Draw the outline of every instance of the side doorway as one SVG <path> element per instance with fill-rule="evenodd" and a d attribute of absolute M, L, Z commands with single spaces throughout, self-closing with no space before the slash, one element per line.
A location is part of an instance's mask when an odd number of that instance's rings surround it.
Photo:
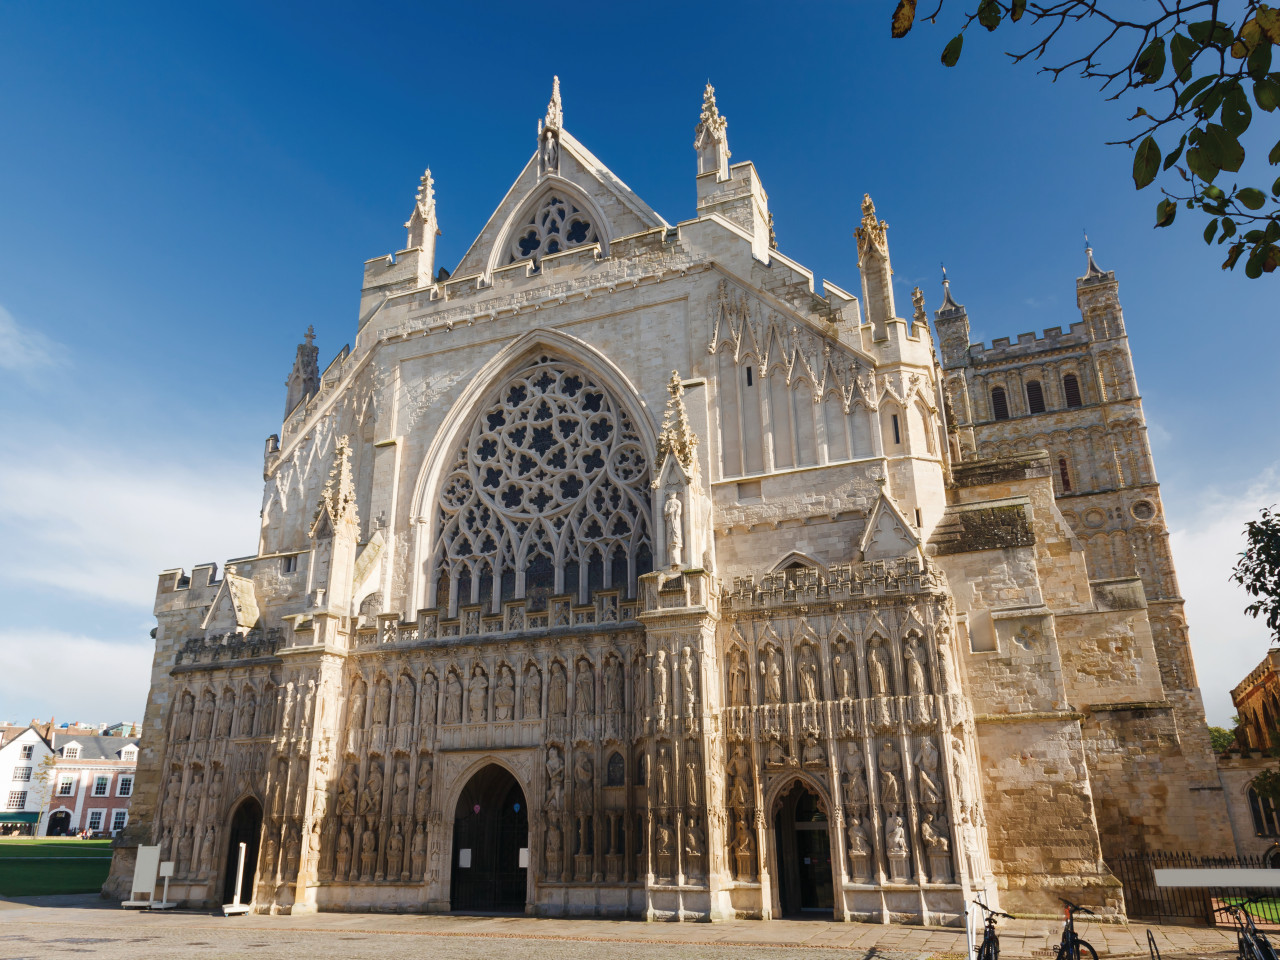
<path fill-rule="evenodd" d="M 828 816 L 819 798 L 798 779 L 780 801 L 780 806 L 774 818 L 780 906 L 783 916 L 799 917 L 824 915 L 829 919 L 834 909 L 833 869 Z"/>
<path fill-rule="evenodd" d="M 246 845 L 243 871 L 240 875 L 240 903 L 252 903 L 262 825 L 262 807 L 256 799 L 250 797 L 242 801 L 233 815 L 228 832 L 227 854 L 224 872 L 223 903 L 232 903 L 235 892 L 241 842 Z"/>

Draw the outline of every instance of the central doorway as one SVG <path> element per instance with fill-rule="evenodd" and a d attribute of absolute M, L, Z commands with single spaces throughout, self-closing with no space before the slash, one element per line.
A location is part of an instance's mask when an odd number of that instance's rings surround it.
<path fill-rule="evenodd" d="M 64 810 L 52 814 L 49 818 L 46 833 L 47 836 L 63 836 L 68 834 L 70 830 L 70 813 Z"/>
<path fill-rule="evenodd" d="M 228 834 L 228 847 L 224 875 L 223 904 L 232 903 L 235 891 L 236 871 L 239 860 L 239 845 L 242 841 L 247 846 L 241 883 L 240 903 L 252 903 L 262 823 L 262 807 L 256 799 L 249 797 L 240 804 L 232 818 Z"/>
<path fill-rule="evenodd" d="M 528 813 L 524 793 L 510 772 L 492 763 L 475 774 L 462 791 L 455 812 L 451 874 L 451 909 L 457 911 L 490 912 L 524 912 L 527 897 Z"/>
<path fill-rule="evenodd" d="M 777 854 L 780 906 L 783 915 L 801 916 L 819 913 L 830 914 L 834 908 L 831 855 L 828 818 L 818 797 L 797 780 L 782 798 L 774 820 Z"/>

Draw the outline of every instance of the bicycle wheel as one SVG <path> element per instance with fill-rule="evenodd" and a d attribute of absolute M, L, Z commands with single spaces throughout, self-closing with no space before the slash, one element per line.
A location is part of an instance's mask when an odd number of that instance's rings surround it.
<path fill-rule="evenodd" d="M 977 952 L 976 960 L 998 960 L 999 950 L 998 938 L 994 937 L 984 939 Z"/>
<path fill-rule="evenodd" d="M 1077 945 L 1076 956 L 1077 960 L 1094 960 L 1099 960 L 1096 951 L 1088 942 L 1081 939 L 1077 939 L 1076 944 Z"/>

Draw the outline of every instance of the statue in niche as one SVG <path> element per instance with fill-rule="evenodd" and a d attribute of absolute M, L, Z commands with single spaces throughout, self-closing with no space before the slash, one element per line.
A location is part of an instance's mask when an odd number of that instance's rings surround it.
<path fill-rule="evenodd" d="M 523 719 L 539 719 L 541 715 L 541 673 L 535 664 L 531 663 L 526 667 L 523 686 L 523 702 L 522 713 Z"/>
<path fill-rule="evenodd" d="M 729 672 L 729 702 L 731 706 L 745 706 L 749 703 L 748 682 L 748 673 L 745 656 L 740 649 L 734 648 L 730 655 Z"/>
<path fill-rule="evenodd" d="M 668 563 L 673 569 L 681 567 L 682 561 L 683 540 L 682 521 L 682 505 L 678 492 L 673 489 L 668 491 L 663 510 L 666 526 Z"/>
<path fill-rule="evenodd" d="M 744 808 L 749 805 L 751 793 L 751 763 L 746 754 L 744 746 L 740 743 L 734 747 L 734 751 L 728 766 L 730 777 L 729 806 L 737 808 Z"/>
<path fill-rule="evenodd" d="M 361 851 L 360 855 L 361 865 L 361 871 L 360 880 L 367 883 L 373 879 L 374 869 L 377 853 L 377 838 L 370 824 L 366 826 L 361 838 Z"/>
<path fill-rule="evenodd" d="M 193 841 L 191 829 L 184 829 L 178 843 L 178 856 L 177 873 L 181 876 L 191 876 Z M 271 853 L 271 860 L 274 861 L 274 854 L 272 850 L 274 839 L 270 839 L 267 850 Z"/>
<path fill-rule="evenodd" d="M 824 763 L 826 759 L 824 749 L 816 736 L 812 734 L 806 735 L 802 756 L 802 763 L 806 765 L 818 765 Z"/>
<path fill-rule="evenodd" d="M 901 772 L 901 758 L 892 742 L 886 740 L 882 743 L 879 753 L 879 765 L 881 785 L 881 802 L 890 814 L 896 813 L 902 801 Z"/>
<path fill-rule="evenodd" d="M 395 875 L 401 872 L 404 860 L 404 842 L 398 823 L 393 827 L 391 836 L 388 842 L 387 867 L 387 877 L 394 879 Z"/>
<path fill-rule="evenodd" d="M 411 880 L 421 880 L 425 870 L 426 858 L 426 837 L 423 824 L 419 822 L 412 839 L 410 856 L 411 862 Z"/>
<path fill-rule="evenodd" d="M 685 765 L 685 795 L 686 805 L 691 808 L 696 808 L 698 804 L 700 777 L 700 759 L 697 745 L 691 742 L 686 750 Z"/>
<path fill-rule="evenodd" d="M 461 712 L 462 690 L 461 683 L 456 671 L 450 670 L 445 688 L 444 724 L 456 724 L 461 723 Z"/>
<path fill-rule="evenodd" d="M 667 652 L 663 649 L 659 649 L 654 656 L 653 681 L 654 693 L 654 701 L 656 705 L 665 706 L 668 701 L 669 693 L 669 675 L 667 663 Z"/>
<path fill-rule="evenodd" d="M 766 752 L 766 763 L 772 765 L 785 765 L 788 760 L 787 752 L 780 739 L 775 738 L 769 740 L 768 746 Z"/>
<path fill-rule="evenodd" d="M 378 724 L 384 724 L 388 722 L 390 706 L 390 683 L 385 677 L 377 682 L 373 706 L 373 723 Z"/>
<path fill-rule="evenodd" d="M 776 648 L 770 647 L 765 658 L 760 664 L 760 671 L 764 681 L 765 698 L 767 702 L 774 704 L 782 702 L 782 681 L 783 669 L 781 657 Z"/>
<path fill-rule="evenodd" d="M 849 646 L 845 641 L 838 641 L 836 645 L 836 653 L 833 659 L 833 664 L 837 699 L 851 699 L 856 697 L 853 656 Z"/>
<path fill-rule="evenodd" d="M 542 154 L 543 158 L 544 170 L 552 172 L 558 170 L 558 142 L 554 132 L 549 131 L 545 134 Z"/>
<path fill-rule="evenodd" d="M 511 721 L 514 716 L 514 676 L 510 667 L 503 663 L 498 670 L 498 677 L 494 695 L 494 713 L 496 721 Z"/>
<path fill-rule="evenodd" d="M 393 792 L 391 814 L 396 817 L 402 817 L 408 813 L 408 800 L 410 780 L 406 761 L 402 759 L 397 761 L 397 765 L 393 778 Z"/>
<path fill-rule="evenodd" d="M 873 644 L 868 660 L 868 668 L 872 692 L 875 697 L 884 697 L 889 695 L 889 685 L 885 654 L 882 643 L 877 641 Z"/>
<path fill-rule="evenodd" d="M 212 869 L 214 853 L 214 829 L 211 825 L 205 830 L 199 856 L 199 876 L 208 876 Z"/>
<path fill-rule="evenodd" d="M 965 768 L 964 759 L 964 747 L 961 739 L 953 734 L 951 738 L 951 757 L 952 771 L 957 793 L 956 794 L 960 804 L 960 813 L 967 818 L 974 804 L 974 798 L 968 772 Z"/>
<path fill-rule="evenodd" d="M 751 875 L 751 859 L 753 850 L 751 834 L 743 817 L 739 816 L 736 821 L 734 830 L 733 847 L 737 870 L 737 876 L 741 879 Z"/>
<path fill-rule="evenodd" d="M 551 717 L 563 717 L 567 715 L 567 680 L 563 664 L 556 660 L 551 667 L 551 674 L 548 695 L 548 712 Z"/>
<path fill-rule="evenodd" d="M 383 785 L 383 776 L 380 764 L 375 761 L 370 763 L 366 779 L 364 792 L 361 799 L 360 812 L 370 823 L 381 816 Z"/>
<path fill-rule="evenodd" d="M 340 780 L 338 796 L 338 814 L 345 817 L 354 815 L 356 804 L 357 774 L 356 765 L 352 763 L 346 766 Z"/>
<path fill-rule="evenodd" d="M 209 787 L 206 808 L 207 817 L 211 820 L 220 819 L 221 811 L 221 804 L 224 782 L 223 770 L 219 767 L 214 772 Z"/>
<path fill-rule="evenodd" d="M 694 714 L 694 707 L 696 700 L 696 678 L 691 648 L 687 645 L 681 650 L 680 672 L 685 716 L 691 718 Z"/>
<path fill-rule="evenodd" d="M 185 820 L 192 823 L 196 822 L 198 808 L 204 792 L 203 785 L 203 774 L 200 768 L 195 767 L 188 787 L 186 803 L 187 803 Z M 277 788 L 277 798 L 279 798 L 279 792 L 283 786 L 282 782 Z"/>
<path fill-rule="evenodd" d="M 160 842 L 160 854 L 159 858 L 161 863 L 171 859 L 170 854 L 172 847 L 172 842 L 173 828 L 166 826 L 163 831 Z"/>
<path fill-rule="evenodd" d="M 608 713 L 620 713 L 623 708 L 624 673 L 621 660 L 615 656 L 609 659 L 605 669 L 605 706 Z"/>
<path fill-rule="evenodd" d="M 594 811 L 594 766 L 592 761 L 585 752 L 578 752 L 575 762 L 574 774 L 575 778 L 575 804 L 578 814 L 584 817 L 592 815 Z"/>
<path fill-rule="evenodd" d="M 277 691 L 277 698 L 275 707 L 278 720 L 277 727 L 282 739 L 289 739 L 294 719 L 295 689 L 293 682 L 289 682 L 285 687 Z"/>
<path fill-rule="evenodd" d="M 411 724 L 414 719 L 414 692 L 412 682 L 407 676 L 402 676 L 399 681 L 399 685 L 396 700 L 396 724 Z"/>
<path fill-rule="evenodd" d="M 638 732 L 642 729 L 645 717 L 645 709 L 647 704 L 646 691 L 646 673 L 644 666 L 643 659 L 638 658 L 634 661 L 632 679 L 632 701 L 634 729 Z"/>
<path fill-rule="evenodd" d="M 365 683 L 358 678 L 353 685 L 349 708 L 349 715 L 348 725 L 350 729 L 363 728 L 365 720 Z"/>
<path fill-rule="evenodd" d="M 288 780 L 288 762 L 282 758 L 277 763 L 274 784 L 274 799 L 273 808 L 277 815 L 283 815 L 285 803 L 285 793 Z M 193 790 L 199 789 L 199 773 L 192 783 Z"/>
<path fill-rule="evenodd" d="M 664 807 L 670 803 L 670 774 L 671 770 L 666 745 L 661 745 L 655 763 L 656 781 L 658 804 Z"/>
<path fill-rule="evenodd" d="M 593 715 L 595 711 L 595 696 L 593 672 L 589 663 L 585 660 L 580 660 L 577 665 L 577 670 L 575 680 L 575 710 L 577 715 L 585 717 Z"/>
<path fill-rule="evenodd" d="M 183 696 L 174 726 L 174 740 L 186 740 L 190 735 L 192 724 L 192 716 L 194 709 L 194 700 L 189 693 Z"/>
<path fill-rule="evenodd" d="M 336 857 L 336 877 L 340 880 L 346 880 L 349 874 L 352 850 L 352 842 L 349 830 L 343 827 L 339 836 Z"/>
<path fill-rule="evenodd" d="M 896 814 L 892 814 L 886 818 L 885 832 L 886 836 L 886 851 L 890 857 L 905 857 L 908 853 L 904 822 L 901 816 Z"/>
<path fill-rule="evenodd" d="M 301 840 L 296 825 L 291 825 L 286 828 L 285 857 L 285 879 L 291 879 L 297 876 L 301 853 Z"/>
<path fill-rule="evenodd" d="M 254 724 L 256 703 L 252 691 L 246 691 L 242 697 L 239 714 L 238 729 L 238 735 L 242 737 L 252 737 L 254 733 Z"/>
<path fill-rule="evenodd" d="M 926 679 L 921 662 L 921 650 L 913 638 L 908 643 L 904 654 L 907 667 L 908 693 L 913 696 L 924 696 L 927 691 Z"/>
<path fill-rule="evenodd" d="M 224 694 L 223 701 L 223 708 L 218 718 L 218 724 L 217 737 L 224 740 L 230 738 L 234 714 L 233 695 L 229 691 Z"/>
<path fill-rule="evenodd" d="M 161 818 L 164 823 L 172 825 L 177 819 L 181 787 L 180 775 L 177 770 L 172 770 L 165 791 L 165 797 L 163 805 Z"/>
<path fill-rule="evenodd" d="M 803 701 L 814 702 L 819 699 L 818 686 L 818 666 L 811 647 L 806 643 L 802 648 L 797 666 L 800 682 L 800 694 Z"/>
<path fill-rule="evenodd" d="M 941 693 L 946 694 L 950 693 L 955 689 L 956 681 L 955 666 L 949 642 L 945 637 L 940 637 L 937 644 L 939 667 L 939 688 Z"/>
<path fill-rule="evenodd" d="M 844 765 L 845 774 L 844 783 L 844 797 L 845 805 L 851 809 L 860 810 L 866 804 L 868 797 L 865 775 L 865 766 L 860 745 L 852 742 L 848 747 L 845 754 Z"/>
<path fill-rule="evenodd" d="M 871 853 L 871 847 L 866 833 L 860 819 L 855 816 L 850 819 L 847 832 L 848 849 L 851 856 L 858 857 L 869 857 Z"/>
<path fill-rule="evenodd" d="M 705 843 L 701 827 L 697 818 L 690 815 L 687 820 L 687 826 L 685 836 L 685 855 L 690 859 L 703 857 L 705 850 Z"/>
<path fill-rule="evenodd" d="M 260 867 L 260 872 L 270 883 L 276 879 L 276 869 L 278 850 L 278 839 L 276 829 L 268 827 L 267 837 Z"/>
<path fill-rule="evenodd" d="M 559 876 L 562 867 L 563 841 L 562 831 L 554 818 L 549 818 L 546 831 L 546 866 L 548 879 L 552 879 Z"/>
<path fill-rule="evenodd" d="M 414 816 L 420 822 L 426 820 L 430 808 L 431 788 L 431 778 L 433 767 L 433 758 L 430 754 L 420 757 L 419 762 L 414 804 Z"/>
<path fill-rule="evenodd" d="M 656 827 L 656 852 L 658 856 L 670 856 L 672 852 L 673 842 L 673 836 L 671 828 L 665 821 L 659 821 Z"/>
<path fill-rule="evenodd" d="M 422 684 L 420 722 L 424 727 L 435 723 L 437 715 L 438 682 L 434 673 L 428 671 L 423 675 Z"/>
<path fill-rule="evenodd" d="M 921 839 L 931 854 L 943 855 L 949 853 L 949 839 L 939 826 L 935 826 L 935 815 L 931 812 L 926 812 L 923 817 L 920 824 L 920 831 Z"/>
<path fill-rule="evenodd" d="M 210 694 L 203 697 L 197 729 L 197 739 L 208 739 L 212 733 L 215 704 L 214 697 Z"/>
<path fill-rule="evenodd" d="M 547 809 L 558 811 L 563 808 L 564 779 L 564 764 L 562 755 L 558 747 L 550 746 L 547 751 L 546 769 L 548 786 L 547 791 Z"/>
<path fill-rule="evenodd" d="M 920 804 L 927 806 L 939 806 L 942 801 L 942 792 L 938 779 L 938 771 L 939 753 L 931 737 L 926 737 L 922 741 L 915 757 L 916 775 L 918 783 Z"/>

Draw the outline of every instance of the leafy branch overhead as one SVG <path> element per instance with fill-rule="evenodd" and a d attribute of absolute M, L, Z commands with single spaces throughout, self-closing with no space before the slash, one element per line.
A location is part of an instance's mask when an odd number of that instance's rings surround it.
<path fill-rule="evenodd" d="M 1246 170 L 1245 136 L 1254 124 L 1255 110 L 1272 115 L 1280 108 L 1280 72 L 1273 71 L 1273 56 L 1280 43 L 1280 10 L 1254 0 L 1227 5 L 1218 0 L 1148 0 L 1143 4 L 1116 0 L 1059 0 L 1042 4 L 1016 0 L 972 0 L 967 0 L 958 32 L 944 47 L 940 60 L 950 68 L 959 62 L 966 33 L 975 22 L 989 32 L 1009 23 L 1036 32 L 1029 47 L 1008 54 L 1015 63 L 1049 57 L 1059 63 L 1040 68 L 1054 80 L 1068 71 L 1098 82 L 1111 101 L 1130 94 L 1145 101 L 1130 118 L 1139 128 L 1133 136 L 1113 142 L 1134 148 L 1133 179 L 1139 191 L 1160 180 L 1155 226 L 1172 225 L 1180 205 L 1210 217 L 1204 233 L 1205 244 L 1228 244 L 1223 269 L 1233 269 L 1243 256 L 1246 275 L 1253 279 L 1280 267 L 1280 176 L 1266 184 L 1280 170 L 1280 140 L 1270 143 L 1278 128 L 1260 116 L 1249 140 L 1252 163 Z M 899 0 L 892 19 L 892 36 L 904 37 L 916 22 L 917 0 Z M 923 19 L 936 24 L 947 0 L 936 0 L 936 8 Z M 1151 19 L 1130 19 L 1125 14 L 1146 13 Z M 1253 146 L 1260 129 L 1263 133 L 1261 148 Z"/>
<path fill-rule="evenodd" d="M 1230 578 L 1245 588 L 1248 594 L 1257 599 L 1246 606 L 1245 612 L 1255 618 L 1262 617 L 1276 642 L 1280 642 L 1280 513 L 1273 508 L 1262 509 L 1260 519 L 1247 522 L 1245 531 L 1246 549 L 1240 554 Z"/>

